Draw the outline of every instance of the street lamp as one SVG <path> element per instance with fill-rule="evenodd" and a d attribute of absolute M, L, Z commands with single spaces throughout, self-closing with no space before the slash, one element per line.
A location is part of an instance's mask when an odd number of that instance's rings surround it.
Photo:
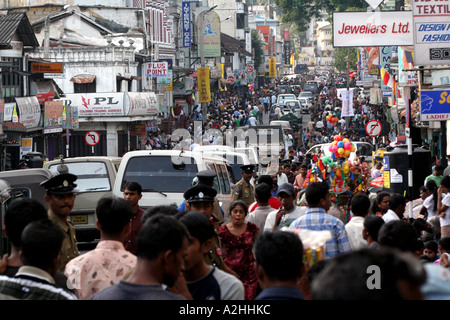
<path fill-rule="evenodd" d="M 205 63 L 204 42 L 204 16 L 205 14 L 210 12 L 215 9 L 218 6 L 216 5 L 209 9 L 201 12 L 200 15 L 200 19 L 199 19 L 201 24 L 199 30 L 200 51 L 200 56 L 201 68 L 204 69 L 205 67 Z M 201 104 L 203 123 L 206 123 L 207 108 L 207 104 L 203 102 Z"/>

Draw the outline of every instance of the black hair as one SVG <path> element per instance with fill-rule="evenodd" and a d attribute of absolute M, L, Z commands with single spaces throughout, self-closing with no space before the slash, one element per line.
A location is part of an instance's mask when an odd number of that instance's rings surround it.
<path fill-rule="evenodd" d="M 409 223 L 403 220 L 394 220 L 386 223 L 380 228 L 378 237 L 378 241 L 381 246 L 385 246 L 389 247 L 396 248 L 402 251 L 414 252 L 416 247 L 417 241 L 417 235 L 416 231 L 413 226 Z"/>
<path fill-rule="evenodd" d="M 271 188 L 272 188 L 274 183 L 273 178 L 269 175 L 262 175 L 258 178 L 257 183 L 258 185 L 262 183 L 266 183 Z"/>
<path fill-rule="evenodd" d="M 433 210 L 436 211 L 437 211 L 437 206 L 438 192 L 438 188 L 436 182 L 433 180 L 428 180 L 425 185 L 425 188 L 430 191 L 433 195 Z"/>
<path fill-rule="evenodd" d="M 440 184 L 441 185 L 445 187 L 450 189 L 450 176 L 446 175 L 448 176 L 445 176 L 441 179 Z"/>
<path fill-rule="evenodd" d="M 379 206 L 379 205 L 385 197 L 391 197 L 391 195 L 389 192 L 385 191 L 380 191 L 382 192 L 377 193 L 376 197 L 372 202 L 370 209 L 370 213 L 375 214 L 381 210 Z"/>
<path fill-rule="evenodd" d="M 426 272 L 412 255 L 399 252 L 389 248 L 380 248 L 376 250 L 365 248 L 338 256 L 328 261 L 324 268 L 313 280 L 311 286 L 311 294 L 312 300 L 403 300 L 407 298 L 404 291 L 398 286 L 399 280 L 404 280 L 418 287 L 422 286 L 426 280 Z M 375 265 L 380 275 L 377 286 L 371 285 L 367 277 L 375 271 L 372 269 Z"/>
<path fill-rule="evenodd" d="M 131 181 L 125 184 L 123 190 L 127 189 L 131 191 L 138 191 L 136 192 L 140 195 L 142 192 L 142 187 L 139 183 Z"/>
<path fill-rule="evenodd" d="M 55 258 L 60 254 L 63 241 L 65 236 L 63 230 L 49 219 L 45 219 L 43 220 L 33 221 L 28 224 L 23 231 L 21 238 L 22 247 L 21 245 L 22 258 L 24 265 L 33 266 L 46 271 L 52 264 Z"/>
<path fill-rule="evenodd" d="M 385 221 L 380 217 L 375 215 L 369 215 L 365 217 L 363 225 L 365 230 L 366 230 L 373 240 L 378 241 L 378 235 L 380 228 L 384 225 Z"/>
<path fill-rule="evenodd" d="M 309 206 L 314 207 L 318 206 L 320 202 L 320 200 L 325 198 L 327 193 L 329 192 L 329 187 L 328 182 L 324 181 L 322 182 L 314 182 L 308 185 L 305 191 L 306 200 Z"/>
<path fill-rule="evenodd" d="M 366 194 L 362 193 L 357 193 L 359 194 L 354 195 L 351 201 L 351 209 L 352 213 L 356 216 L 365 217 L 368 213 L 371 203 L 369 198 Z"/>
<path fill-rule="evenodd" d="M 13 246 L 20 248 L 21 244 L 21 236 L 24 229 L 30 222 L 40 220 L 48 219 L 47 211 L 42 203 L 34 199 L 33 198 L 22 198 L 17 198 L 11 201 L 5 212 L 4 219 L 4 226 L 7 233 L 7 237 Z"/>
<path fill-rule="evenodd" d="M 293 281 L 299 278 L 302 274 L 303 262 L 303 245 L 298 235 L 290 232 L 282 231 L 275 231 L 273 232 L 267 232 L 258 237 L 255 243 L 254 247 L 255 261 L 261 266 L 268 277 L 274 280 L 286 281 L 289 280 Z"/>
<path fill-rule="evenodd" d="M 136 257 L 151 260 L 156 259 L 161 252 L 170 250 L 176 253 L 181 249 L 184 239 L 187 239 L 189 234 L 185 226 L 175 218 L 175 217 L 163 214 L 156 214 L 148 219 L 142 226 L 137 235 L 137 250 Z"/>
<path fill-rule="evenodd" d="M 442 249 L 446 250 L 450 250 L 450 237 L 444 237 L 439 240 L 439 244 L 442 248 Z"/>
<path fill-rule="evenodd" d="M 396 193 L 395 193 L 391 195 L 390 199 L 389 208 L 394 211 L 400 206 L 406 204 L 406 198 L 400 194 Z"/>
<path fill-rule="evenodd" d="M 445 170 L 445 167 L 441 164 L 439 164 L 435 166 L 434 171 L 441 171 Z"/>
<path fill-rule="evenodd" d="M 157 214 L 166 214 L 172 216 L 176 216 L 179 212 L 176 206 L 174 205 L 158 205 L 160 206 L 151 207 L 147 209 L 144 213 L 142 217 L 142 224 L 143 224 L 151 217 Z"/>
<path fill-rule="evenodd" d="M 272 196 L 271 189 L 272 189 L 268 184 L 264 183 L 259 183 L 255 188 L 255 196 L 260 203 L 266 204 Z"/>
<path fill-rule="evenodd" d="M 215 230 L 213 225 L 205 214 L 199 212 L 191 211 L 192 212 L 187 212 L 179 216 L 179 221 L 184 224 L 188 231 L 191 236 L 199 240 L 201 244 L 210 239 L 214 236 Z"/>
<path fill-rule="evenodd" d="M 113 197 L 102 197 L 97 203 L 96 210 L 96 214 L 98 222 L 103 233 L 107 235 L 116 235 L 120 234 L 129 223 L 134 215 L 133 210 L 129 202 L 123 198 Z"/>
<path fill-rule="evenodd" d="M 424 245 L 424 248 L 428 249 L 436 253 L 438 253 L 438 244 L 437 242 L 433 240 L 428 240 L 430 241 L 426 241 Z"/>
<path fill-rule="evenodd" d="M 229 211 L 231 214 L 231 211 L 239 205 L 242 207 L 243 207 L 245 215 L 249 214 L 248 213 L 248 207 L 246 203 L 241 200 L 235 200 L 230 206 Z"/>

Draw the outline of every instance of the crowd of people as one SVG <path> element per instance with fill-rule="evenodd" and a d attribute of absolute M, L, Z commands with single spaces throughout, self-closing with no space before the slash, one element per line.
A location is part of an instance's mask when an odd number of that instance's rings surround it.
<path fill-rule="evenodd" d="M 332 83 L 324 83 L 311 108 L 312 123 L 292 133 L 293 140 L 286 153 L 280 156 L 278 167 L 257 176 L 254 164 L 241 166 L 242 180 L 233 185 L 229 209 L 225 212 L 216 198 L 217 192 L 214 188 L 215 173 L 207 170 L 198 172 L 190 188 L 184 192 L 184 203 L 142 209 L 139 205 L 143 190 L 137 182 L 130 182 L 124 186 L 123 198 L 107 197 L 98 200 L 96 210 L 97 226 L 100 231 L 100 239 L 95 249 L 84 253 L 79 253 L 74 227 L 68 218 L 76 198 L 77 177 L 69 173 L 62 173 L 43 182 L 48 212 L 39 201 L 27 198 L 16 198 L 9 203 L 4 217 L 5 233 L 10 242 L 10 253 L 4 255 L 0 267 L 0 299 L 89 300 L 318 300 L 365 299 L 369 300 L 450 299 L 450 177 L 440 167 L 424 181 L 418 201 L 409 201 L 401 194 L 384 191 L 371 195 L 367 189 L 357 192 L 331 189 L 327 181 L 310 181 L 307 174 L 317 159 L 304 153 L 313 144 L 329 141 L 339 133 L 357 141 L 362 139 L 359 129 L 367 120 L 379 116 L 365 107 L 366 100 L 355 98 L 356 118 L 349 122 L 334 124 L 326 123 L 327 112 L 339 112 L 340 103 Z M 259 93 L 243 99 L 233 96 L 217 100 L 217 104 L 209 107 L 207 126 L 221 130 L 246 125 L 258 125 L 262 115 L 268 114 L 277 86 L 265 88 Z M 170 136 L 159 131 L 148 143 L 148 149 L 168 148 L 182 142 L 172 140 Z M 413 206 L 419 215 L 413 218 L 407 214 L 407 206 Z M 196 112 L 191 120 L 199 120 L 200 114 Z M 188 120 L 184 124 L 188 130 L 193 124 Z M 215 143 L 213 138 L 203 143 Z"/>

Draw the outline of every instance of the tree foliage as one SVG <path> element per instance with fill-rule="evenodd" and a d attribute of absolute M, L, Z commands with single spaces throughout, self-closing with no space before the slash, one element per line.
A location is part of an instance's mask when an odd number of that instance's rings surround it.
<path fill-rule="evenodd" d="M 351 7 L 358 8 L 367 8 L 368 4 L 360 0 L 275 0 L 276 5 L 281 9 L 282 14 L 281 21 L 287 24 L 295 24 L 297 31 L 302 32 L 308 29 L 310 21 L 314 18 L 321 18 L 321 13 L 326 12 L 330 18 L 333 12 L 344 11 Z"/>
<path fill-rule="evenodd" d="M 252 47 L 254 55 L 254 64 L 255 70 L 258 70 L 260 66 L 264 64 L 264 46 L 263 42 L 260 37 L 259 31 L 254 29 L 253 28 L 251 35 L 251 39 Z"/>
<path fill-rule="evenodd" d="M 350 48 L 343 47 L 342 47 L 335 48 L 334 66 L 338 71 L 345 72 L 347 71 L 347 55 L 348 57 L 348 69 L 351 70 L 356 70 L 356 65 L 358 61 L 358 48 L 356 47 L 348 47 Z"/>

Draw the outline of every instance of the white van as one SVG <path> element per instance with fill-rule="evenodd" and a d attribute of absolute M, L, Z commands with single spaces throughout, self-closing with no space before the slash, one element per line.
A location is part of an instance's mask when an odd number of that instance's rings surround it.
<path fill-rule="evenodd" d="M 204 170 L 210 170 L 217 173 L 214 183 L 214 187 L 217 191 L 217 198 L 221 204 L 224 212 L 227 213 L 229 208 L 231 197 L 231 184 L 227 161 L 221 157 L 205 155 L 200 152 L 187 151 L 183 150 L 140 150 L 128 152 L 123 156 L 121 164 L 117 173 L 116 182 L 113 189 L 113 194 L 119 197 L 123 197 L 123 188 L 125 184 L 130 181 L 138 182 L 142 187 L 142 197 L 138 204 L 144 209 L 161 205 L 172 205 L 179 206 L 184 200 L 183 193 L 192 186 L 192 182 L 198 172 Z"/>
<path fill-rule="evenodd" d="M 121 157 L 101 156 L 88 156 L 84 157 L 76 157 L 50 161 L 44 163 L 42 168 L 47 169 L 57 175 L 63 164 L 68 172 L 77 175 L 77 179 L 75 182 L 78 190 L 73 209 L 72 210 L 69 219 L 74 225 L 78 242 L 90 242 L 100 238 L 100 233 L 96 225 L 96 217 L 95 210 L 99 199 L 105 196 L 111 196 L 118 169 L 122 159 Z"/>
<path fill-rule="evenodd" d="M 251 164 L 250 160 L 245 153 L 236 152 L 233 147 L 221 146 L 214 146 L 211 145 L 207 146 L 199 146 L 195 147 L 192 151 L 196 152 L 200 152 L 207 156 L 217 156 L 221 157 L 225 159 L 229 162 L 231 169 L 230 173 L 231 175 L 231 181 L 233 185 L 242 179 L 241 168 L 239 168 L 243 165 L 247 165 Z M 254 184 L 253 178 L 250 183 Z"/>

